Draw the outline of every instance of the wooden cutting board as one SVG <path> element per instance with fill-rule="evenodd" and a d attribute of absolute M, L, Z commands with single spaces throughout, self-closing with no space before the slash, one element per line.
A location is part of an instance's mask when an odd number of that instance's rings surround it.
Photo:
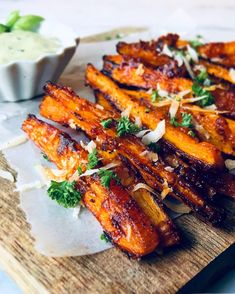
<path fill-rule="evenodd" d="M 65 258 L 47 258 L 37 253 L 34 248 L 29 226 L 26 222 L 24 214 L 19 207 L 19 195 L 13 191 L 14 185 L 0 178 L 0 262 L 4 268 L 26 293 L 80 293 L 142 293 L 182 293 L 199 292 L 211 282 L 215 275 L 235 265 L 235 218 L 231 211 L 234 212 L 235 204 L 230 201 L 225 202 L 228 212 L 228 217 L 223 228 L 214 228 L 197 219 L 192 215 L 185 215 L 177 219 L 176 223 L 182 234 L 182 244 L 177 248 L 172 249 L 162 255 L 156 255 L 140 261 L 133 261 L 115 248 L 92 256 Z M 118 30 L 86 39 L 86 42 L 103 40 L 108 36 L 114 36 L 121 31 Z M 3 157 L 0 152 L 0 168 L 10 169 Z M 127 35 L 128 27 L 122 31 Z"/>
<path fill-rule="evenodd" d="M 19 202 L 19 195 L 13 191 L 14 185 L 0 178 L 0 262 L 5 269 L 26 293 L 100 293 L 174 293 L 180 290 L 180 293 L 198 292 L 210 282 L 215 274 L 235 265 L 235 219 L 231 212 L 234 211 L 235 205 L 230 201 L 226 204 L 230 213 L 223 229 L 214 228 L 197 219 L 192 215 L 185 215 L 177 219 L 176 223 L 182 234 L 182 244 L 177 248 L 172 249 L 163 255 L 153 256 L 141 261 L 133 261 L 116 249 L 111 249 L 105 252 L 90 256 L 71 258 L 48 258 L 40 255 L 34 250 L 32 237 L 30 235 L 30 229 L 21 210 L 18 206 Z M 0 155 L 0 167 L 9 169 L 2 155 Z M 191 284 L 187 285 L 190 280 Z"/>

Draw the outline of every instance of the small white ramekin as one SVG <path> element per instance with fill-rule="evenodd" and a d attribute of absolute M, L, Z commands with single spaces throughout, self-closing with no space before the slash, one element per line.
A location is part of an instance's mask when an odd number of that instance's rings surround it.
<path fill-rule="evenodd" d="M 0 64 L 0 102 L 7 101 L 15 102 L 17 101 L 30 99 L 43 93 L 43 87 L 46 81 L 52 81 L 56 82 L 75 52 L 79 40 L 74 32 L 68 27 L 60 23 L 50 22 L 45 20 L 42 24 L 39 30 L 39 33 L 47 37 L 56 37 L 61 43 L 61 48 L 55 53 L 44 55 L 33 61 L 18 61 L 5 64 Z"/>

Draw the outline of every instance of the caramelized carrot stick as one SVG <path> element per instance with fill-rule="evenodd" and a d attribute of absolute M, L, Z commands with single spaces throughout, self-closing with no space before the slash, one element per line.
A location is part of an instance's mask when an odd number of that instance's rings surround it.
<path fill-rule="evenodd" d="M 98 123 L 102 111 L 93 104 L 93 115 L 92 112 L 92 103 L 89 102 L 90 106 L 89 123 L 87 125 L 86 110 L 80 106 L 83 104 L 83 99 L 80 98 L 73 93 L 73 95 L 64 88 L 61 88 L 51 84 L 48 84 L 46 88 L 47 92 L 54 96 L 54 100 L 52 97 L 46 96 L 40 107 L 41 114 L 46 117 L 62 124 L 68 124 L 69 120 L 73 120 L 73 124 L 85 131 L 90 138 L 97 139 L 97 143 L 101 146 L 110 150 L 117 149 L 118 153 L 127 159 L 140 173 L 148 185 L 155 189 L 161 193 L 164 181 L 167 180 L 168 183 L 177 197 L 200 215 L 213 222 L 220 222 L 219 212 L 210 205 L 195 192 L 193 188 L 189 188 L 185 182 L 181 179 L 179 180 L 174 173 L 167 171 L 164 164 L 157 162 L 153 165 L 151 160 L 147 157 L 141 156 L 141 153 L 146 150 L 146 148 L 136 137 L 124 137 L 119 140 L 116 136 L 114 129 L 103 129 L 99 123 Z M 103 116 L 107 118 L 108 112 Z M 97 111 L 101 113 L 96 116 Z M 72 102 L 69 105 L 68 101 Z"/>
<path fill-rule="evenodd" d="M 77 182 L 76 186 L 82 194 L 82 200 L 86 207 L 93 213 L 115 245 L 133 257 L 140 257 L 150 253 L 155 250 L 159 243 L 159 238 L 156 230 L 147 217 L 142 211 L 134 200 L 121 185 L 112 180 L 111 181 L 109 189 L 102 186 L 98 175 L 80 178 Z M 30 115 L 24 122 L 22 128 L 34 142 L 48 157 L 52 161 L 56 164 L 58 168 L 67 171 L 67 177 L 72 174 L 83 161 L 87 159 L 88 154 L 82 147 L 67 135 L 56 128 L 46 123 L 39 120 L 34 116 Z"/>
<path fill-rule="evenodd" d="M 153 130 L 160 121 L 165 118 L 164 113 L 152 109 L 148 112 L 146 112 L 146 106 L 133 98 L 132 99 L 126 94 L 109 78 L 100 72 L 90 64 L 87 67 L 86 78 L 92 88 L 99 90 L 115 104 L 118 109 L 122 111 L 131 106 L 131 110 L 130 114 L 132 117 L 139 116 L 146 127 Z M 188 159 L 194 164 L 198 164 L 205 168 L 214 169 L 220 169 L 224 167 L 224 163 L 220 151 L 214 146 L 206 142 L 200 142 L 167 123 L 164 139 L 168 141 L 183 157 Z"/>

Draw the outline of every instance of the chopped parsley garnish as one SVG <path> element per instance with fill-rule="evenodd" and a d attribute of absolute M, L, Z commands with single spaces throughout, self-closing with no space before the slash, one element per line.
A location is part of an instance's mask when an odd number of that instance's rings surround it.
<path fill-rule="evenodd" d="M 70 208 L 75 207 L 79 204 L 81 199 L 81 195 L 79 191 L 76 188 L 76 183 L 75 181 L 71 182 L 65 181 L 60 182 L 52 181 L 51 182 L 50 186 L 47 191 L 50 198 L 57 201 L 58 204 L 66 208 Z"/>
<path fill-rule="evenodd" d="M 208 106 L 213 104 L 214 102 L 214 98 L 212 94 L 208 91 L 204 89 L 196 82 L 192 85 L 192 90 L 196 97 L 206 96 L 205 97 L 205 98 L 201 100 L 198 101 L 197 104 L 202 107 Z"/>
<path fill-rule="evenodd" d="M 191 130 L 189 132 L 188 130 L 188 135 L 193 136 L 191 137 L 195 137 L 195 133 Z"/>
<path fill-rule="evenodd" d="M 46 154 L 42 152 L 41 153 L 44 159 L 50 162 L 50 160 Z"/>
<path fill-rule="evenodd" d="M 140 129 L 136 124 L 132 123 L 128 117 L 124 116 L 119 119 L 118 118 L 117 131 L 117 135 L 120 137 L 126 134 L 133 134 L 139 131 Z"/>
<path fill-rule="evenodd" d="M 92 169 L 97 166 L 99 160 L 98 157 L 97 149 L 95 148 L 92 152 L 88 154 L 88 162 L 87 167 L 88 171 L 90 169 Z"/>
<path fill-rule="evenodd" d="M 109 118 L 111 119 L 107 119 L 102 121 L 101 122 L 100 124 L 106 129 L 110 127 L 113 121 L 113 119 Z"/>
<path fill-rule="evenodd" d="M 111 179 L 113 179 L 117 181 L 118 182 L 120 182 L 120 180 L 115 172 L 114 172 L 110 170 L 100 169 L 98 172 L 99 178 L 100 176 L 101 183 L 104 187 L 108 188 L 110 185 Z"/>
<path fill-rule="evenodd" d="M 200 46 L 203 45 L 202 39 L 204 38 L 200 35 L 197 35 L 195 39 L 194 39 L 189 42 L 191 46 L 192 47 L 196 49 L 198 49 L 196 48 Z"/>
<path fill-rule="evenodd" d="M 79 165 L 77 169 L 78 174 L 79 176 L 83 173 L 81 165 Z"/>
<path fill-rule="evenodd" d="M 101 240 L 106 242 L 106 243 L 110 242 L 110 240 L 106 233 L 105 232 L 101 234 L 100 237 Z"/>
<path fill-rule="evenodd" d="M 158 90 L 153 90 L 151 96 L 151 101 L 154 102 L 158 102 L 156 101 L 161 100 L 161 97 L 159 95 Z"/>
<path fill-rule="evenodd" d="M 148 146 L 152 151 L 156 153 L 160 152 L 161 148 L 159 144 L 157 143 L 153 143 L 153 142 L 148 145 Z"/>
<path fill-rule="evenodd" d="M 211 81 L 208 76 L 208 74 L 206 70 L 207 69 L 202 69 L 204 70 L 201 70 L 199 74 L 195 77 L 195 82 L 198 82 L 196 83 L 201 84 L 205 86 L 209 86 L 211 85 Z"/>
<path fill-rule="evenodd" d="M 176 127 L 184 127 L 191 128 L 193 127 L 192 120 L 192 115 L 188 113 L 183 112 L 181 115 L 182 116 L 182 120 L 181 123 L 178 122 L 176 118 L 177 117 L 173 117 L 170 121 L 171 124 Z"/>

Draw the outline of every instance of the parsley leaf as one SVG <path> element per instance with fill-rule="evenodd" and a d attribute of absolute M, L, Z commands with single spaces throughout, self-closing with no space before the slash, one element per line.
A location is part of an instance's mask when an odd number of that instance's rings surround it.
<path fill-rule="evenodd" d="M 189 43 L 191 46 L 192 47 L 195 49 L 198 49 L 196 48 L 200 46 L 203 45 L 203 39 L 202 41 L 203 37 L 201 35 L 197 35 L 196 38 L 190 41 L 189 42 Z"/>
<path fill-rule="evenodd" d="M 203 45 L 203 43 L 197 39 L 193 40 L 191 40 L 190 43 L 191 47 L 196 48 L 202 45 Z"/>
<path fill-rule="evenodd" d="M 192 126 L 192 115 L 188 113 L 183 112 L 182 115 L 182 119 L 181 126 L 184 127 L 192 128 L 193 124 Z"/>
<path fill-rule="evenodd" d="M 105 129 L 109 128 L 113 121 L 113 119 L 111 118 L 109 119 L 107 119 L 100 122 L 102 123 L 100 123 Z"/>
<path fill-rule="evenodd" d="M 50 162 L 50 160 L 46 154 L 42 152 L 41 153 L 44 159 Z"/>
<path fill-rule="evenodd" d="M 88 161 L 87 168 L 88 170 L 93 168 L 97 166 L 99 160 L 98 157 L 97 149 L 95 148 L 92 152 L 88 154 Z"/>
<path fill-rule="evenodd" d="M 173 117 L 170 121 L 171 124 L 176 127 L 184 127 L 191 128 L 193 127 L 192 122 L 192 115 L 188 113 L 183 112 L 181 115 L 182 115 L 182 121 L 181 123 L 177 122 L 177 121 L 176 117 Z"/>
<path fill-rule="evenodd" d="M 195 133 L 191 130 L 189 132 L 188 130 L 188 135 L 193 136 L 191 137 L 195 137 Z"/>
<path fill-rule="evenodd" d="M 98 172 L 99 178 L 100 176 L 101 183 L 105 188 L 106 186 L 106 188 L 110 186 L 111 179 L 113 179 L 117 181 L 118 183 L 120 180 L 115 172 L 114 172 L 110 170 L 100 169 Z"/>
<path fill-rule="evenodd" d="M 104 231 L 100 236 L 100 238 L 101 240 L 106 242 L 106 243 L 110 242 L 110 240 L 108 236 Z"/>
<path fill-rule="evenodd" d="M 50 198 L 57 201 L 58 204 L 66 208 L 76 207 L 79 203 L 81 199 L 81 195 L 79 191 L 76 188 L 76 183 L 75 181 L 71 182 L 65 181 L 60 182 L 52 181 L 51 182 L 50 186 L 47 191 Z"/>
<path fill-rule="evenodd" d="M 156 101 L 161 100 L 161 97 L 159 95 L 158 90 L 153 90 L 151 96 L 151 101 L 154 102 L 158 102 Z"/>
<path fill-rule="evenodd" d="M 138 126 L 131 122 L 129 118 L 125 116 L 123 116 L 118 120 L 117 131 L 117 135 L 120 137 L 126 134 L 133 134 L 139 131 L 141 129 Z"/>
<path fill-rule="evenodd" d="M 196 82 L 192 85 L 192 90 L 195 95 L 195 96 L 199 97 L 201 96 L 205 96 L 205 98 L 197 102 L 198 105 L 202 107 L 208 106 L 214 103 L 214 98 L 212 94 L 208 91 L 204 89 Z"/>
<path fill-rule="evenodd" d="M 195 77 L 195 82 L 198 82 L 196 83 L 201 84 L 205 86 L 209 86 L 211 85 L 211 81 L 208 76 L 208 74 L 206 70 L 207 69 L 202 69 L 204 70 L 201 70 L 199 74 Z"/>
<path fill-rule="evenodd" d="M 82 166 L 80 164 L 77 169 L 77 171 L 79 176 L 83 173 L 82 168 Z"/>

